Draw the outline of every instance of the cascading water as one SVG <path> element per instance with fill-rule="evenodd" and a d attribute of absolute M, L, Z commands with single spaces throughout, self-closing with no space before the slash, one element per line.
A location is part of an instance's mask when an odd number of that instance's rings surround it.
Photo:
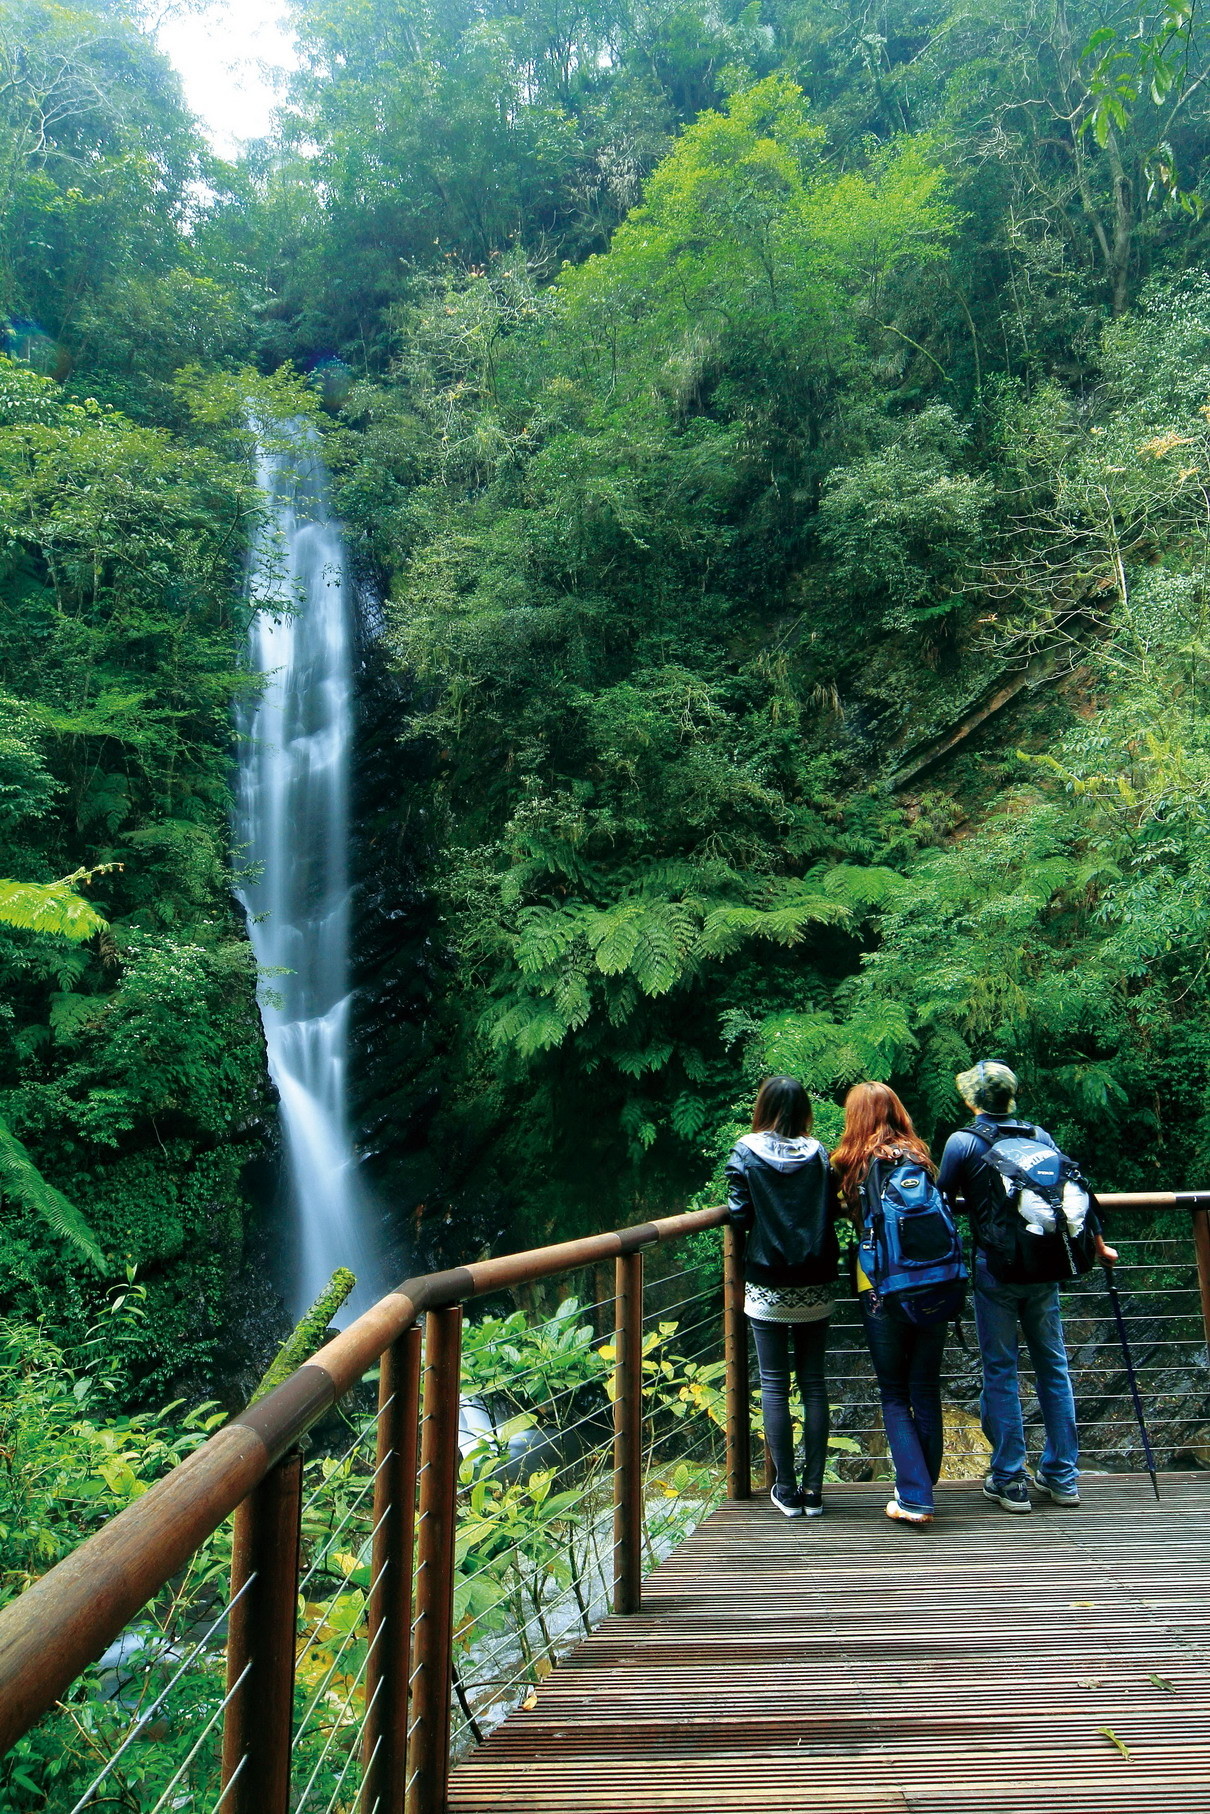
<path fill-rule="evenodd" d="M 253 950 L 265 973 L 259 996 L 271 1075 L 279 1093 L 290 1209 L 297 1240 L 289 1265 L 291 1298 L 298 1313 L 313 1301 L 337 1267 L 350 1267 L 359 1277 L 354 1304 L 371 1302 L 381 1283 L 369 1207 L 357 1178 L 347 1101 L 350 988 L 349 762 L 353 717 L 350 591 L 344 580 L 344 549 L 330 510 L 326 473 L 306 430 L 300 429 L 295 449 L 260 455 L 257 480 L 267 502 L 266 520 L 253 548 L 250 575 L 252 666 L 268 678 L 255 707 L 240 716 L 241 748 L 235 821 L 236 858 Z"/>

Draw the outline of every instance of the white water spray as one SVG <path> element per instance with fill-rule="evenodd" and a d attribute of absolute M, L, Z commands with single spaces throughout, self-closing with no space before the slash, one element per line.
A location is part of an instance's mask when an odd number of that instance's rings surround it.
<path fill-rule="evenodd" d="M 372 1302 L 381 1284 L 369 1208 L 357 1178 L 347 1101 L 350 994 L 349 761 L 353 718 L 350 595 L 343 576 L 344 550 L 331 514 L 324 466 L 301 429 L 296 451 L 261 455 L 257 480 L 268 504 L 267 518 L 252 550 L 250 596 L 260 606 L 250 625 L 251 665 L 269 678 L 255 708 L 240 715 L 241 748 L 235 820 L 236 861 L 243 874 L 238 893 L 249 915 L 249 933 L 258 964 L 269 973 L 259 991 L 270 1073 L 279 1093 L 290 1205 L 297 1245 L 290 1257 L 291 1296 L 297 1314 L 310 1305 L 338 1266 L 357 1273 L 356 1307 Z"/>

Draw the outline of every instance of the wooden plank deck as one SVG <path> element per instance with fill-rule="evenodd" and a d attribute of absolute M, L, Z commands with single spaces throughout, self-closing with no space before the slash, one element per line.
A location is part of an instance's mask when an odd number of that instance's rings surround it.
<path fill-rule="evenodd" d="M 884 1516 L 886 1485 L 830 1487 L 823 1520 L 787 1522 L 765 1499 L 721 1508 L 645 1582 L 642 1614 L 608 1620 L 541 1686 L 535 1710 L 515 1713 L 452 1775 L 450 1814 L 728 1814 L 734 1810 L 877 1814 L 1210 1814 L 1210 1473 L 1162 1476 L 1158 1505 L 1145 1478 L 1085 1477 L 1081 1509 L 1037 1505 L 1029 1519 L 1001 1512 L 965 1482 L 941 1486 L 937 1523 L 923 1530 L 895 1525 Z M 1124 1757 L 1101 1729 L 1110 1729 L 1130 1751 Z"/>

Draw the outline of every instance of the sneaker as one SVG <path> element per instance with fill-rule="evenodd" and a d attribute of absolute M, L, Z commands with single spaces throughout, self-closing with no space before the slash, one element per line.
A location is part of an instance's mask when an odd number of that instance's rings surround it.
<path fill-rule="evenodd" d="M 824 1510 L 821 1490 L 804 1489 L 801 1495 L 803 1514 L 807 1517 L 818 1517 L 822 1515 Z"/>
<path fill-rule="evenodd" d="M 993 1477 L 990 1473 L 984 1478 L 983 1495 L 987 1500 L 998 1504 L 1007 1511 L 1022 1514 L 1031 1512 L 1032 1508 L 1027 1482 L 1023 1479 L 1015 1480 L 1002 1488 L 996 1488 Z"/>
<path fill-rule="evenodd" d="M 772 1502 L 787 1518 L 799 1518 L 805 1515 L 802 1497 L 796 1490 L 792 1489 L 783 1495 L 779 1488 L 774 1484 L 770 1495 Z"/>
<path fill-rule="evenodd" d="M 1062 1488 L 1054 1484 L 1039 1471 L 1033 1475 L 1033 1484 L 1038 1491 L 1047 1495 L 1055 1504 L 1066 1507 L 1077 1507 L 1081 1504 L 1080 1494 L 1075 1487 Z"/>
<path fill-rule="evenodd" d="M 933 1523 L 933 1513 L 913 1510 L 905 1507 L 896 1498 L 888 1502 L 885 1509 L 887 1516 L 893 1520 L 916 1525 L 925 1525 Z"/>

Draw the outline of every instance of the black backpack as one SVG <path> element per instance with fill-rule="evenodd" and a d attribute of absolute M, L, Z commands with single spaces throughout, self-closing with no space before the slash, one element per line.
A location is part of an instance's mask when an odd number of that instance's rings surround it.
<path fill-rule="evenodd" d="M 969 1130 L 986 1143 L 983 1157 L 996 1176 L 989 1182 L 987 1219 L 980 1233 L 990 1271 L 1002 1283 L 1025 1284 L 1061 1281 L 1087 1273 L 1095 1263 L 1098 1220 L 1095 1200 L 1074 1161 L 1041 1138 L 1035 1125 L 978 1116 Z"/>

